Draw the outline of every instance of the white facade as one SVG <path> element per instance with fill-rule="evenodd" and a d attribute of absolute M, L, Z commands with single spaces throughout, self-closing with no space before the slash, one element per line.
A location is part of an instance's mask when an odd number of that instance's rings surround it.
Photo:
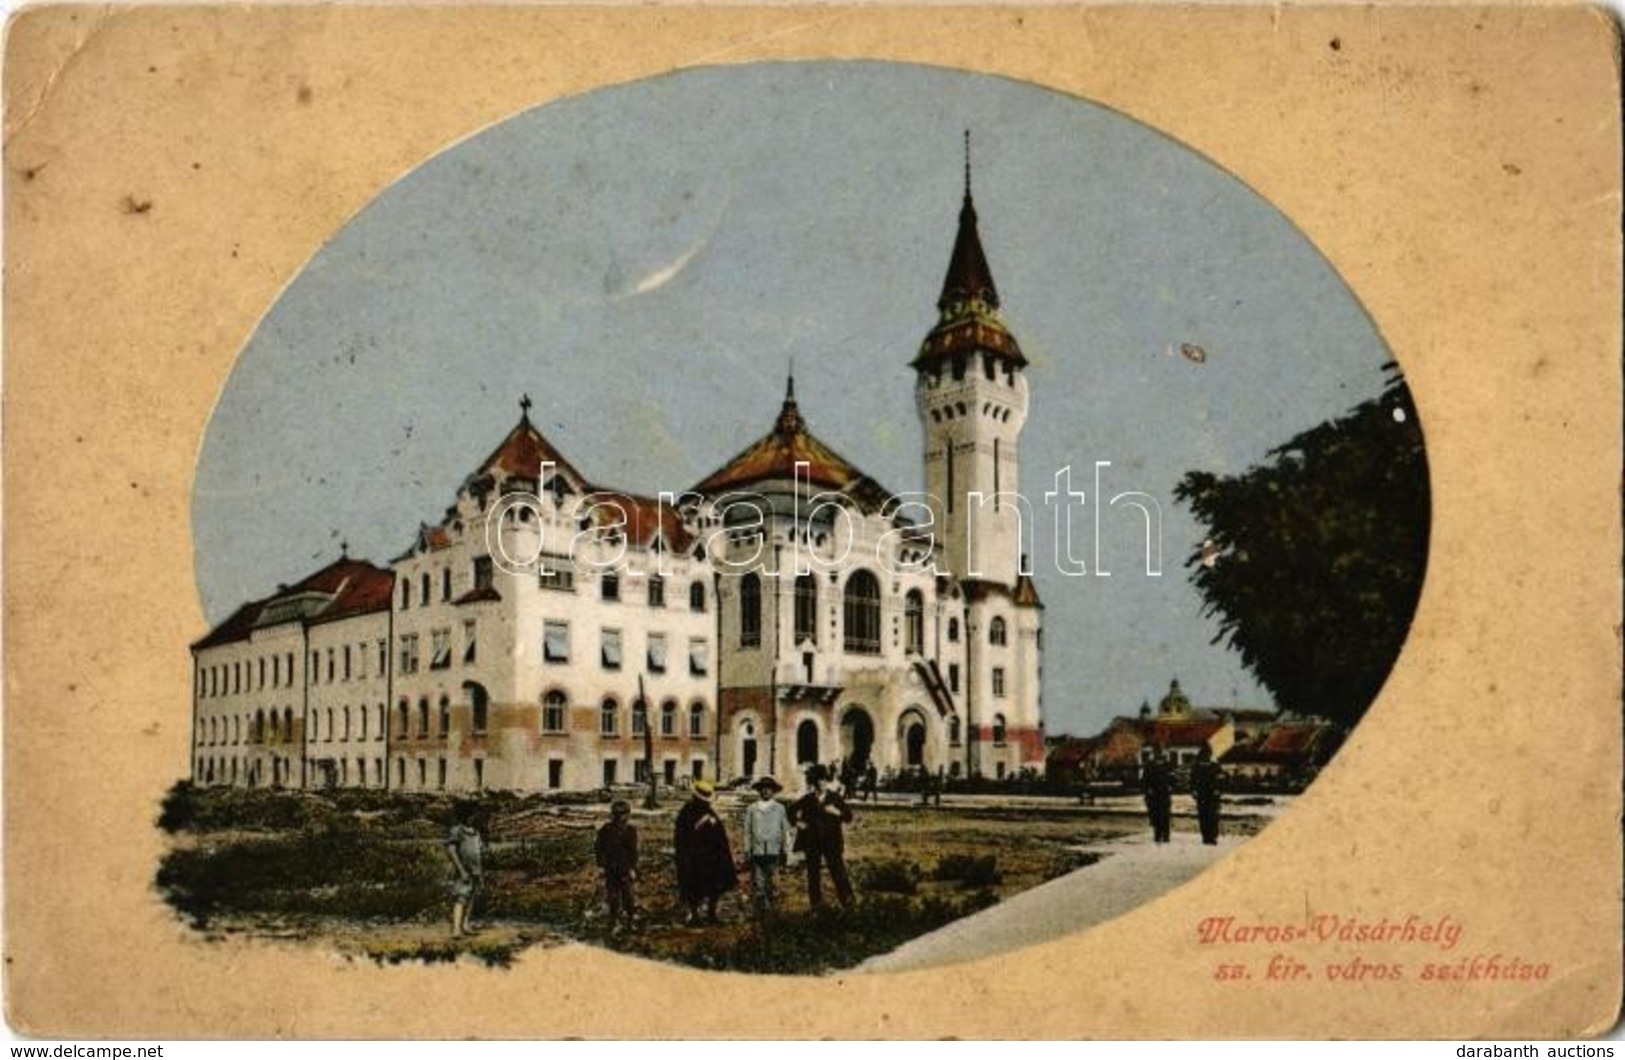
<path fill-rule="evenodd" d="M 386 569 L 346 558 L 240 611 L 193 646 L 196 674 L 193 778 L 197 783 L 438 791 L 595 789 L 644 779 L 648 767 L 666 784 L 773 774 L 793 790 L 808 764 L 996 778 L 1043 766 L 1040 696 L 1041 605 L 1031 580 L 1022 575 L 1018 443 L 1029 405 L 1024 357 L 1001 321 L 968 193 L 936 323 L 914 361 L 927 498 L 899 507 L 896 499 L 809 432 L 790 389 L 771 431 L 675 502 L 596 489 L 532 426 L 527 413 L 462 486 L 440 522 L 420 527 L 411 548 Z"/>

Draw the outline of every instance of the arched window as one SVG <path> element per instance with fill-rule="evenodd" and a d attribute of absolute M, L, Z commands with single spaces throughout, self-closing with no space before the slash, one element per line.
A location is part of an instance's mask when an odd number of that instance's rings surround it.
<path fill-rule="evenodd" d="M 1006 723 L 1004 714 L 995 714 L 992 726 L 992 736 L 993 742 L 997 745 L 1001 745 L 1005 743 L 1006 737 Z"/>
<path fill-rule="evenodd" d="M 269 721 L 268 740 L 271 742 L 277 742 L 279 733 L 279 719 L 274 709 L 269 716 Z"/>
<path fill-rule="evenodd" d="M 798 765 L 804 765 L 818 762 L 819 746 L 818 730 L 816 723 L 810 719 L 806 719 L 799 724 L 796 731 L 796 753 Z"/>
<path fill-rule="evenodd" d="M 948 625 L 947 638 L 949 642 L 953 642 L 957 643 L 959 639 L 959 631 L 960 627 L 958 618 L 949 618 Z"/>
<path fill-rule="evenodd" d="M 881 645 L 880 610 L 880 590 L 878 580 L 870 571 L 860 569 L 852 574 L 847 582 L 844 593 L 844 647 L 847 652 L 863 654 L 879 654 Z"/>
<path fill-rule="evenodd" d="M 614 698 L 605 698 L 602 703 L 600 709 L 600 735 L 612 737 L 618 735 L 618 704 Z"/>
<path fill-rule="evenodd" d="M 565 731 L 567 698 L 563 692 L 558 690 L 551 690 L 544 698 L 542 724 L 543 732 L 558 733 Z"/>
<path fill-rule="evenodd" d="M 398 703 L 398 737 L 404 739 L 409 735 L 409 702 L 404 698 Z"/>
<path fill-rule="evenodd" d="M 450 698 L 444 695 L 439 699 L 438 710 L 439 735 L 445 737 L 449 735 L 450 727 Z"/>
<path fill-rule="evenodd" d="M 452 588 L 451 573 L 449 566 L 442 569 L 441 584 L 441 588 L 442 600 L 447 601 L 451 599 Z"/>
<path fill-rule="evenodd" d="M 288 740 L 292 740 L 293 730 L 293 716 L 291 708 L 285 708 L 283 712 L 283 726 L 284 738 Z"/>
<path fill-rule="evenodd" d="M 327 708 L 325 723 L 325 739 L 330 742 L 334 739 L 335 725 L 335 716 L 332 708 Z M 274 726 L 274 714 L 273 716 L 273 728 Z"/>
<path fill-rule="evenodd" d="M 418 730 L 420 737 L 427 738 L 430 734 L 430 705 L 427 697 L 421 697 L 418 706 Z"/>
<path fill-rule="evenodd" d="M 363 705 L 357 708 L 359 720 L 359 740 L 366 741 L 368 734 L 368 725 L 369 711 L 367 707 Z"/>
<path fill-rule="evenodd" d="M 647 706 L 641 699 L 634 702 L 632 710 L 632 735 L 637 738 L 645 733 L 647 726 Z"/>
<path fill-rule="evenodd" d="M 918 653 L 923 652 L 924 638 L 924 603 L 922 594 L 918 589 L 908 591 L 905 601 L 905 646 L 908 651 Z"/>
<path fill-rule="evenodd" d="M 348 741 L 351 739 L 352 726 L 351 710 L 349 706 L 345 706 L 342 713 L 343 719 L 343 740 Z"/>
<path fill-rule="evenodd" d="M 429 573 L 425 571 L 421 574 L 420 591 L 420 600 L 423 604 L 427 605 L 431 598 L 431 581 Z"/>
<path fill-rule="evenodd" d="M 1007 642 L 1007 628 L 1003 616 L 995 616 L 991 621 L 989 627 L 989 644 L 995 646 L 1004 646 Z"/>
<path fill-rule="evenodd" d="M 675 737 L 677 733 L 677 727 L 678 707 L 676 702 L 668 700 L 662 703 L 660 710 L 660 736 L 665 737 Z"/>
<path fill-rule="evenodd" d="M 745 648 L 759 647 L 761 640 L 761 585 L 759 576 L 753 571 L 742 577 L 740 583 L 740 647 Z"/>
<path fill-rule="evenodd" d="M 797 577 L 794 584 L 794 641 L 797 646 L 803 643 L 817 644 L 817 583 L 815 578 L 809 573 Z"/>
<path fill-rule="evenodd" d="M 401 582 L 401 590 L 400 609 L 405 610 L 410 608 L 411 590 L 410 580 L 403 578 Z"/>
<path fill-rule="evenodd" d="M 376 739 L 384 740 L 386 733 L 386 705 L 380 702 L 377 707 L 377 732 Z"/>
<path fill-rule="evenodd" d="M 704 612 L 706 608 L 706 596 L 704 583 L 697 579 L 690 584 L 689 593 L 689 605 L 692 612 Z"/>
<path fill-rule="evenodd" d="M 464 686 L 470 697 L 471 709 L 471 728 L 474 734 L 483 734 L 488 730 L 489 696 L 483 685 L 473 682 L 466 682 Z"/>
<path fill-rule="evenodd" d="M 256 711 L 254 725 L 251 735 L 251 742 L 258 743 L 264 742 L 265 738 L 265 714 L 263 709 Z"/>
<path fill-rule="evenodd" d="M 705 734 L 705 705 L 699 701 L 694 701 L 689 708 L 689 737 L 693 739 L 703 738 Z"/>
<path fill-rule="evenodd" d="M 947 723 L 949 742 L 956 745 L 960 743 L 961 739 L 961 733 L 960 720 L 957 715 L 950 715 Z"/>

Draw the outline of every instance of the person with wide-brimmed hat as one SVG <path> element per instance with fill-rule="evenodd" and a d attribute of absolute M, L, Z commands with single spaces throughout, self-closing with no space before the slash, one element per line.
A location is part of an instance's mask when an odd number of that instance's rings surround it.
<path fill-rule="evenodd" d="M 844 825 L 852 821 L 853 813 L 838 791 L 831 789 L 829 772 L 822 765 L 814 765 L 808 772 L 809 791 L 792 805 L 789 812 L 790 822 L 796 829 L 794 850 L 805 855 L 809 904 L 816 908 L 822 905 L 821 869 L 826 867 L 843 907 L 851 907 L 854 897 L 844 858 Z"/>
<path fill-rule="evenodd" d="M 783 787 L 772 776 L 763 776 L 752 785 L 758 796 L 757 801 L 748 805 L 744 813 L 744 846 L 751 870 L 754 901 L 758 913 L 765 915 L 773 910 L 776 901 L 775 878 L 777 871 L 787 865 L 791 836 L 786 808 L 776 797 Z"/>
<path fill-rule="evenodd" d="M 715 787 L 713 781 L 702 779 L 693 783 L 691 797 L 680 810 L 676 819 L 674 837 L 677 882 L 680 899 L 687 908 L 685 923 L 692 924 L 698 921 L 701 906 L 705 906 L 707 922 L 717 923 L 717 904 L 721 896 L 736 886 L 738 878 L 726 830 L 713 805 Z"/>

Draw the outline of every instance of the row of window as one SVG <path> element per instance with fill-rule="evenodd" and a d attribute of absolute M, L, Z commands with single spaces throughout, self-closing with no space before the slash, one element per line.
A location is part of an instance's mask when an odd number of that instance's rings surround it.
<path fill-rule="evenodd" d="M 490 556 L 474 557 L 472 565 L 472 587 L 475 591 L 492 589 L 493 584 L 493 565 Z M 435 577 L 431 572 L 423 571 L 416 580 L 417 590 L 416 606 L 427 606 L 434 602 Z M 414 579 L 409 575 L 402 575 L 399 580 L 399 609 L 404 611 L 414 606 Z M 451 567 L 440 567 L 438 574 L 439 602 L 451 602 L 453 598 L 453 577 Z"/>
<path fill-rule="evenodd" d="M 281 710 L 258 710 L 252 714 L 221 716 L 200 719 L 195 741 L 201 746 L 276 743 L 290 741 L 294 738 L 294 711 L 289 707 Z M 365 706 L 311 709 L 306 717 L 308 728 L 307 741 L 383 740 L 385 733 L 385 706 L 381 702 L 375 709 Z M 377 724 L 369 724 L 374 717 Z"/>
<path fill-rule="evenodd" d="M 881 649 L 880 586 L 875 574 L 859 569 L 851 575 L 843 591 L 843 648 L 846 652 L 860 654 L 879 654 Z M 793 585 L 794 640 L 796 644 L 819 642 L 817 581 L 810 573 L 798 577 Z M 762 640 L 761 578 L 753 571 L 740 579 L 740 648 L 758 648 Z M 904 628 L 906 650 L 918 654 L 924 650 L 924 596 L 919 590 L 911 590 L 905 595 Z M 994 646 L 1006 646 L 1008 634 L 1004 618 L 996 616 L 990 621 L 988 633 L 989 643 Z M 959 620 L 950 617 L 947 627 L 947 638 L 951 643 L 959 641 Z"/>
<path fill-rule="evenodd" d="M 288 652 L 200 668 L 197 674 L 197 693 L 200 699 L 293 686 L 296 678 L 294 653 Z M 369 642 L 311 650 L 308 672 L 311 685 L 368 678 Z M 383 675 L 387 670 L 387 640 L 376 640 L 376 674 Z"/>
<path fill-rule="evenodd" d="M 427 663 L 429 670 L 441 670 L 450 668 L 454 658 L 451 627 L 430 630 L 430 652 Z M 420 634 L 414 633 L 400 635 L 399 670 L 402 674 L 416 674 L 422 663 Z M 477 621 L 470 619 L 462 622 L 462 642 L 459 656 L 463 665 L 474 665 L 478 660 Z"/>
<path fill-rule="evenodd" d="M 563 620 L 547 620 L 544 625 L 542 656 L 544 663 L 561 665 L 570 663 L 572 656 L 570 624 Z M 599 639 L 599 658 L 602 669 L 616 671 L 622 669 L 624 657 L 622 630 L 602 627 Z M 646 635 L 644 670 L 652 674 L 667 673 L 670 665 L 667 634 L 651 631 Z M 688 642 L 688 671 L 691 676 L 705 676 L 709 671 L 709 642 L 703 638 L 690 638 Z"/>

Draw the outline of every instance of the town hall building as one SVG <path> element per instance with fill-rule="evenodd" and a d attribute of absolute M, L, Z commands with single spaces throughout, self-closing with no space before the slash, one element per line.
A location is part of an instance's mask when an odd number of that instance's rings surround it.
<path fill-rule="evenodd" d="M 1022 574 L 1018 444 L 1028 407 L 1027 361 L 1000 314 L 1000 300 L 980 239 L 969 175 L 936 320 L 913 359 L 915 406 L 923 428 L 924 493 L 898 498 L 814 434 L 790 384 L 760 438 L 681 495 L 653 498 L 604 487 L 588 478 L 530 422 L 528 397 L 517 423 L 459 487 L 453 504 L 385 567 L 347 556 L 238 610 L 194 645 L 193 780 L 203 785 L 431 790 L 588 790 L 657 777 L 668 784 L 771 775 L 794 791 L 809 764 L 999 778 L 1045 764 L 1040 695 L 1042 605 L 1030 576 Z"/>

